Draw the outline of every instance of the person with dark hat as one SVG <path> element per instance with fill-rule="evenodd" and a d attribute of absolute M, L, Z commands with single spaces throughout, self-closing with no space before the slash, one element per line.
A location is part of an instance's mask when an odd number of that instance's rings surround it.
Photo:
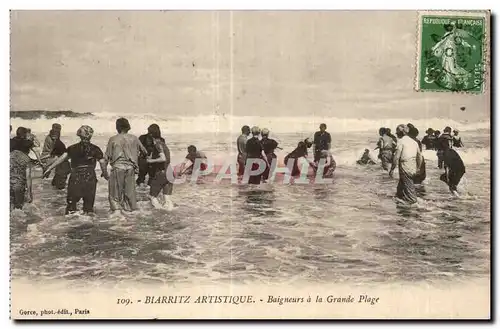
<path fill-rule="evenodd" d="M 117 134 L 109 139 L 106 150 L 105 155 L 106 162 L 110 164 L 112 168 L 108 185 L 110 207 L 113 212 L 119 212 L 120 210 L 129 211 L 137 210 L 137 206 L 135 174 L 138 173 L 138 157 L 141 152 L 147 155 L 147 151 L 136 136 L 128 133 L 131 128 L 129 121 L 123 117 L 116 120 L 116 126 Z"/>
<path fill-rule="evenodd" d="M 421 142 L 421 144 L 425 145 L 426 149 L 427 150 L 431 150 L 435 149 L 435 144 L 436 138 L 434 135 L 434 131 L 432 128 L 428 128 L 426 131 L 426 136 L 424 136 Z"/>
<path fill-rule="evenodd" d="M 314 162 L 318 162 L 321 157 L 321 151 L 325 150 L 329 151 L 331 147 L 331 135 L 326 131 L 327 127 L 325 123 L 321 123 L 319 127 L 320 130 L 315 133 L 314 135 L 313 142 L 313 146 Z"/>
<path fill-rule="evenodd" d="M 97 181 L 97 177 L 95 171 L 96 164 L 99 163 L 102 172 L 101 177 L 107 180 L 109 179 L 106 163 L 102 150 L 97 146 L 90 142 L 94 132 L 93 128 L 87 125 L 83 125 L 77 131 L 76 135 L 80 138 L 80 142 L 69 146 L 64 153 L 57 158 L 44 172 L 44 176 L 48 174 L 53 169 L 58 167 L 62 163 L 69 160 L 71 164 L 71 173 L 68 181 L 66 214 L 71 214 L 76 212 L 78 202 L 83 199 L 83 211 L 86 215 L 94 213 L 94 205 L 96 193 Z"/>
<path fill-rule="evenodd" d="M 454 131 L 453 129 L 453 147 L 455 148 L 459 148 L 464 147 L 464 145 L 462 141 L 460 136 L 459 135 L 459 131 L 455 129 Z"/>
<path fill-rule="evenodd" d="M 237 146 L 238 153 L 237 157 L 238 169 L 238 175 L 239 177 L 243 176 L 245 168 L 246 158 L 247 154 L 246 149 L 246 145 L 248 138 L 250 134 L 250 127 L 246 125 L 244 125 L 241 129 L 242 134 L 238 137 L 236 142 Z"/>

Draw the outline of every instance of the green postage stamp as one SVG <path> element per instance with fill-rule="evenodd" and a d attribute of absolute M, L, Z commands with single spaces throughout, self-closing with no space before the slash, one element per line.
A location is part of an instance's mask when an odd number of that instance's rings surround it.
<path fill-rule="evenodd" d="M 490 11 L 423 11 L 418 13 L 418 39 L 416 80 L 415 89 L 419 91 L 434 91 L 480 93 L 484 92 L 485 84 L 489 69 L 489 21 Z"/>

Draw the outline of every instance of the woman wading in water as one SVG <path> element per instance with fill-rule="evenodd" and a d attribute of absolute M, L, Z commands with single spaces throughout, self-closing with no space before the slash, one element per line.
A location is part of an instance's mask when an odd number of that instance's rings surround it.
<path fill-rule="evenodd" d="M 93 134 L 93 130 L 90 126 L 84 125 L 78 129 L 77 134 L 80 137 L 81 141 L 68 147 L 65 153 L 56 159 L 45 171 L 44 175 L 49 174 L 51 170 L 69 159 L 71 166 L 71 172 L 68 184 L 67 193 L 67 203 L 66 214 L 70 214 L 76 212 L 76 207 L 78 202 L 83 198 L 83 213 L 88 214 L 94 212 L 94 204 L 96 192 L 97 179 L 95 169 L 97 160 L 100 165 L 103 177 L 108 181 L 109 178 L 102 150 L 97 146 L 90 142 Z"/>

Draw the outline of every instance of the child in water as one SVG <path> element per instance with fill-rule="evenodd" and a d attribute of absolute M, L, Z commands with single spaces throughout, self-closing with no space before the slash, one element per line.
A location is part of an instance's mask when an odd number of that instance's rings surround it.
<path fill-rule="evenodd" d="M 448 184 L 450 192 L 454 195 L 458 196 L 457 188 L 462 178 L 465 173 L 465 166 L 463 161 L 458 153 L 449 146 L 449 144 L 444 144 L 443 157 L 443 161 L 444 165 L 445 173 L 440 176 L 440 180 Z"/>
<path fill-rule="evenodd" d="M 362 156 L 356 163 L 360 165 L 372 165 L 376 164 L 371 158 L 369 154 L 369 149 L 365 149 L 363 154 Z"/>

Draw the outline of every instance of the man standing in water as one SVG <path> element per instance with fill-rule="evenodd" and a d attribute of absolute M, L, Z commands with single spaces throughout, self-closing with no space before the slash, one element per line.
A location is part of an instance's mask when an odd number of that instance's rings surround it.
<path fill-rule="evenodd" d="M 252 137 L 247 141 L 246 145 L 247 159 L 246 163 L 253 162 L 252 165 L 251 170 L 254 171 L 259 169 L 259 164 L 254 162 L 257 158 L 265 161 L 267 167 L 268 165 L 263 154 L 263 150 L 261 142 L 258 137 L 259 137 L 261 131 L 259 127 L 255 126 L 251 128 Z M 262 173 L 259 174 L 252 174 L 249 178 L 248 184 L 261 184 Z"/>
<path fill-rule="evenodd" d="M 123 118 L 119 118 L 116 122 L 116 129 L 118 134 L 110 138 L 108 142 L 105 154 L 105 158 L 112 168 L 108 184 L 109 192 L 109 200 L 111 210 L 116 213 L 122 210 L 129 211 L 133 211 L 137 209 L 135 173 L 138 172 L 138 157 L 141 151 L 147 155 L 147 151 L 137 137 L 128 133 L 131 128 L 127 119 Z"/>
<path fill-rule="evenodd" d="M 246 158 L 247 155 L 246 150 L 246 145 L 248 138 L 250 134 L 250 127 L 246 125 L 241 128 L 241 130 L 242 134 L 237 138 L 237 144 L 238 154 L 237 158 L 238 168 L 238 175 L 239 177 L 243 176 L 245 168 Z"/>
<path fill-rule="evenodd" d="M 319 129 L 321 129 L 314 134 L 313 145 L 314 162 L 318 162 L 321 157 L 321 153 L 324 149 L 325 150 L 329 151 L 331 147 L 331 135 L 327 132 L 326 131 L 327 127 L 325 123 L 321 123 Z"/>
<path fill-rule="evenodd" d="M 261 142 L 262 146 L 268 165 L 265 170 L 262 177 L 263 180 L 266 181 L 268 180 L 270 173 L 274 171 L 277 164 L 276 161 L 277 157 L 274 152 L 278 147 L 278 143 L 273 139 L 269 138 L 269 129 L 265 128 L 261 132 L 262 137 Z"/>
<path fill-rule="evenodd" d="M 413 204 L 417 202 L 417 197 L 413 177 L 419 172 L 421 164 L 421 153 L 417 143 L 413 139 L 408 136 L 409 130 L 407 125 L 402 124 L 397 126 L 396 133 L 399 139 L 397 144 L 392 166 L 389 175 L 393 176 L 394 169 L 398 166 L 399 170 L 399 180 L 397 188 L 396 198 L 410 204 Z"/>

